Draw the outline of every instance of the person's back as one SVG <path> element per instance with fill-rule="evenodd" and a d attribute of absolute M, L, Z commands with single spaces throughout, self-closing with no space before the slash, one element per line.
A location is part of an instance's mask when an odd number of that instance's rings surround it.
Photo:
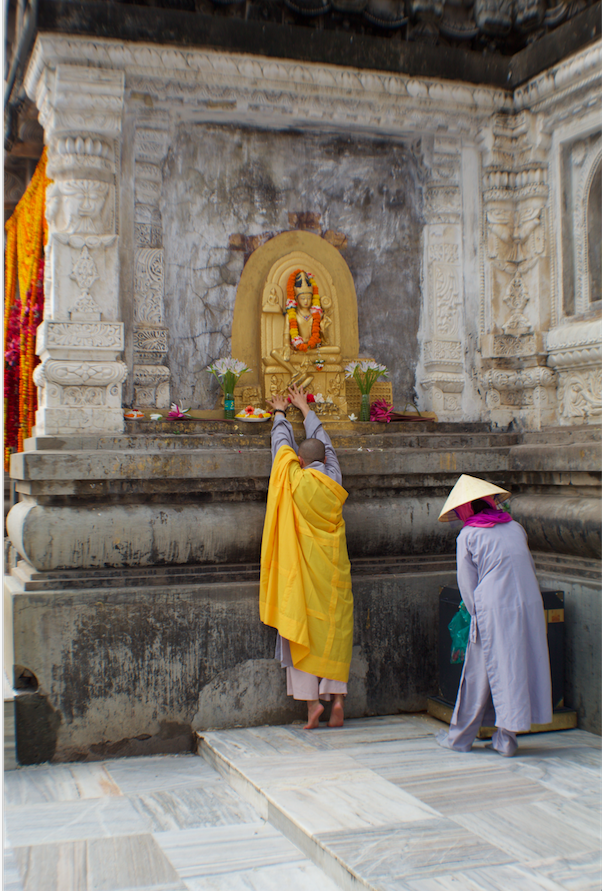
<path fill-rule="evenodd" d="M 513 522 L 486 527 L 465 526 L 458 535 L 457 546 L 458 552 L 465 548 L 477 570 L 477 589 L 487 592 L 493 591 L 491 584 L 496 582 L 494 596 L 482 600 L 480 607 L 502 609 L 516 606 L 517 598 L 524 603 L 535 603 L 541 607 L 541 599 L 535 573 L 533 560 L 529 550 L 525 531 L 519 523 Z M 479 597 L 476 589 L 475 600 Z"/>
<path fill-rule="evenodd" d="M 260 616 L 262 621 L 278 630 L 275 656 L 286 670 L 288 695 L 308 703 L 308 730 L 316 727 L 323 709 L 319 699 L 332 700 L 329 727 L 342 726 L 353 640 L 353 600 L 342 510 L 347 494 L 343 488 L 340 467 L 329 437 L 317 417 L 309 408 L 305 394 L 294 385 L 289 390 L 291 403 L 303 414 L 306 438 L 297 449 L 292 427 L 286 418 L 287 402 L 283 396 L 274 396 L 270 404 L 274 411 L 272 434 L 272 467 L 262 545 L 260 586 Z"/>
<path fill-rule="evenodd" d="M 443 523 L 457 517 L 464 525 L 457 538 L 457 578 L 463 601 L 472 618 L 462 675 L 449 732 L 438 735 L 437 740 L 444 747 L 463 752 L 469 751 L 481 725 L 497 727 L 492 746 L 503 755 L 513 755 L 517 748 L 516 733 L 529 730 L 532 723 L 545 724 L 551 721 L 551 683 L 543 604 L 525 531 L 507 512 L 499 510 L 494 497 L 510 494 L 493 484 L 462 474 L 438 517 Z"/>

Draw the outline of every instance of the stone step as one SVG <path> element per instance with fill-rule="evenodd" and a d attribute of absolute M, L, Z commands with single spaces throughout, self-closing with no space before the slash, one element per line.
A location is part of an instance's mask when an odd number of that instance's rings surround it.
<path fill-rule="evenodd" d="M 395 829 L 411 826 L 418 840 L 420 829 L 441 816 L 428 805 L 373 770 L 366 768 L 357 756 L 358 750 L 374 751 L 380 744 L 386 748 L 412 741 L 422 748 L 437 748 L 433 743 L 433 734 L 442 724 L 423 715 L 352 719 L 339 731 L 323 726 L 309 733 L 299 726 L 263 727 L 197 733 L 199 754 L 252 806 L 295 845 L 344 891 L 376 890 L 395 887 L 394 876 L 375 877 L 370 855 L 359 857 L 362 836 L 369 830 L 387 832 L 394 844 Z"/>
<path fill-rule="evenodd" d="M 16 567 L 11 570 L 11 578 L 23 592 L 67 591 L 98 589 L 125 589 L 137 587 L 148 587 L 157 588 L 167 586 L 229 584 L 244 582 L 259 583 L 260 564 L 222 565 L 208 565 L 156 566 L 131 569 L 65 570 L 39 572 L 24 561 L 19 561 Z M 386 557 L 376 560 L 367 558 L 354 560 L 352 564 L 352 576 L 373 576 L 428 572 L 455 571 L 455 559 L 454 555 L 430 555 L 426 557 Z"/>
<path fill-rule="evenodd" d="M 234 433 L 184 433 L 180 435 L 148 433 L 143 435 L 100 437 L 75 437 L 62 440 L 54 437 L 39 437 L 26 440 L 24 447 L 26 451 L 154 451 L 216 449 L 268 449 L 270 444 L 270 434 L 268 428 L 250 435 L 247 431 Z M 341 431 L 329 431 L 335 448 L 356 448 L 360 445 L 371 448 L 424 448 L 429 449 L 480 448 L 510 446 L 520 442 L 519 434 L 487 431 L 465 432 L 454 431 L 444 432 L 426 432 L 420 427 L 413 431 L 401 431 L 382 425 L 378 430 L 369 432 Z M 295 437 L 300 441 L 305 437 L 302 425 L 294 425 Z"/>

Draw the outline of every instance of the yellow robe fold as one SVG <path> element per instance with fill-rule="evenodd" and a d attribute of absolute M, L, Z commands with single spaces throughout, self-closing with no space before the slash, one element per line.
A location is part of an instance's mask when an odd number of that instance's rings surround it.
<path fill-rule="evenodd" d="M 312 468 L 302 469 L 294 450 L 286 445 L 278 450 L 271 473 L 261 551 L 260 616 L 262 622 L 277 629 L 289 642 L 294 667 L 316 676 L 347 682 L 352 651 L 353 631 L 353 606 L 350 567 L 347 551 L 342 508 L 348 493 L 331 478 Z"/>

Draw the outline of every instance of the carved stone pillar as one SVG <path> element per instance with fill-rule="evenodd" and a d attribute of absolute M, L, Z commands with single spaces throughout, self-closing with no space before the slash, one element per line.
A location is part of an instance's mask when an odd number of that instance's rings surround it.
<path fill-rule="evenodd" d="M 117 432 L 123 429 L 121 390 L 129 369 L 119 358 L 123 348 L 123 326 L 120 321 L 116 179 L 119 168 L 119 150 L 124 90 L 124 72 L 57 63 L 56 68 L 39 67 L 27 83 L 28 92 L 37 105 L 48 148 L 48 174 L 54 181 L 46 193 L 46 212 L 50 232 L 46 248 L 44 321 L 38 330 L 37 352 L 43 361 L 34 373 L 39 399 L 35 435 Z"/>
<path fill-rule="evenodd" d="M 499 116 L 480 136 L 483 159 L 482 183 L 483 251 L 483 281 L 480 348 L 482 359 L 480 382 L 484 390 L 491 420 L 503 427 L 514 420 L 531 430 L 555 422 L 556 382 L 554 371 L 546 366 L 547 355 L 543 342 L 543 334 L 549 327 L 551 319 L 549 239 L 547 234 L 548 172 L 547 152 L 550 141 L 536 116 L 524 112 L 513 117 Z"/>
<path fill-rule="evenodd" d="M 424 372 L 420 380 L 426 408 L 435 411 L 440 420 L 457 420 L 461 415 L 464 384 L 464 354 L 461 334 L 463 327 L 462 203 L 459 180 L 460 174 L 460 147 L 455 140 L 436 138 L 430 143 L 424 140 L 423 159 L 428 170 L 428 178 L 425 191 L 425 215 L 427 224 L 424 231 L 425 254 L 424 301 L 422 325 L 423 339 L 422 365 Z"/>
<path fill-rule="evenodd" d="M 162 222 L 159 203 L 162 180 L 161 165 L 168 149 L 170 120 L 168 112 L 138 112 L 136 120 L 135 151 L 135 240 L 134 313 L 134 404 L 139 407 L 169 408 L 170 402 L 170 369 L 163 364 L 168 352 L 167 330 L 164 325 L 164 255 Z"/>

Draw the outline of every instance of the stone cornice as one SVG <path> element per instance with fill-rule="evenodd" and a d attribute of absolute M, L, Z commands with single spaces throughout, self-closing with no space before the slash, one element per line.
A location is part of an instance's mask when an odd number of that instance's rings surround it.
<path fill-rule="evenodd" d="M 204 120 L 261 121 L 262 125 L 295 126 L 304 120 L 318 126 L 369 128 L 376 133 L 413 132 L 431 116 L 432 124 L 426 129 L 435 132 L 443 127 L 449 132 L 472 133 L 480 121 L 497 111 L 511 110 L 511 94 L 503 90 L 463 83 L 310 63 L 303 63 L 201 49 L 192 49 L 39 33 L 25 79 L 26 92 L 34 99 L 44 69 L 67 64 L 125 71 L 127 88 L 140 92 L 148 92 L 168 101 L 178 98 L 195 107 Z"/>
<path fill-rule="evenodd" d="M 535 113 L 551 108 L 579 90 L 593 85 L 602 81 L 602 39 L 536 77 L 514 91 L 513 101 L 515 109 L 519 111 L 527 109 Z"/>
<path fill-rule="evenodd" d="M 377 134 L 442 131 L 473 136 L 476 127 L 493 113 L 528 110 L 535 112 L 557 105 L 577 91 L 593 86 L 602 78 L 602 40 L 587 48 L 512 92 L 491 87 L 313 63 L 304 63 L 211 50 L 43 33 L 38 35 L 25 79 L 26 92 L 34 99 L 44 69 L 66 64 L 124 71 L 127 88 L 170 102 L 178 98 L 183 106 L 194 107 L 195 119 L 248 123 L 261 121 L 262 126 L 298 126 L 306 121 L 316 127 L 368 129 Z"/>

